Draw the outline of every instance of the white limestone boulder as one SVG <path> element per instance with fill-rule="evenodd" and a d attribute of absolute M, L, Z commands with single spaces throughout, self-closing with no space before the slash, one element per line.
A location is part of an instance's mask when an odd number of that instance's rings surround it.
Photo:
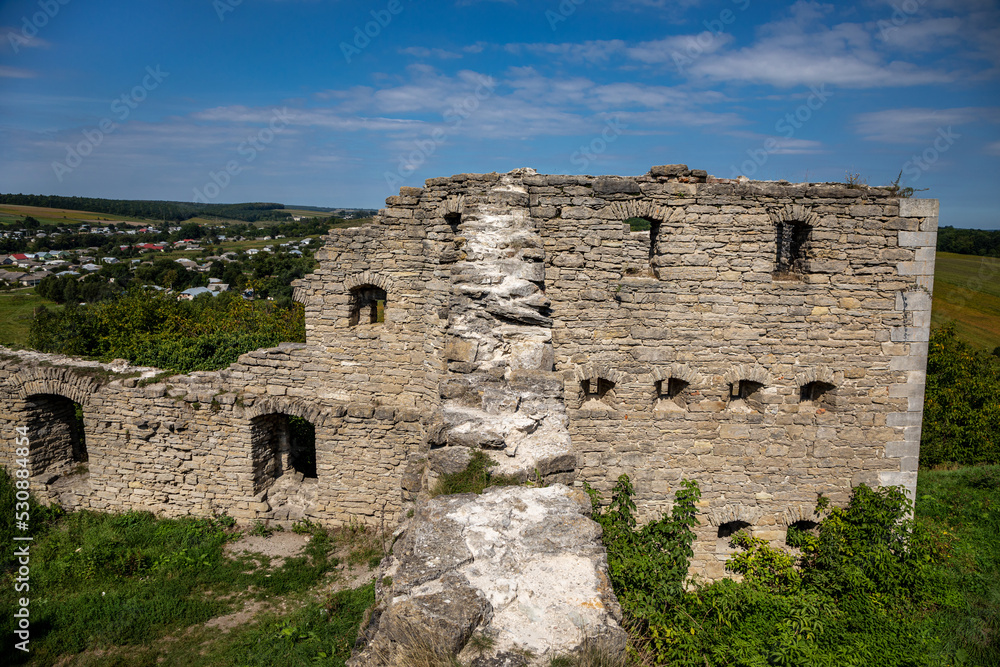
<path fill-rule="evenodd" d="M 586 494 L 561 484 L 543 488 L 519 487 L 493 488 L 480 495 L 464 494 L 434 498 L 419 507 L 381 568 L 376 606 L 362 632 L 366 647 L 348 663 L 351 667 L 413 664 L 421 652 L 434 651 L 458 656 L 464 664 L 504 664 L 547 665 L 553 656 L 576 652 L 587 642 L 598 642 L 613 651 L 624 652 L 626 636 L 620 625 L 621 611 L 608 580 L 606 553 L 600 539 L 601 527 L 589 518 L 590 504 Z M 474 634 L 488 637 L 489 641 L 470 641 Z"/>

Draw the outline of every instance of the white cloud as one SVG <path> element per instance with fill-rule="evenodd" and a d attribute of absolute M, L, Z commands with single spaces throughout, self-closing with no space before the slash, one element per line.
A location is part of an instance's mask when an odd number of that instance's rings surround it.
<path fill-rule="evenodd" d="M 949 17 L 902 22 L 897 26 L 890 21 L 877 24 L 879 37 L 885 44 L 904 51 L 917 52 L 933 51 L 941 48 L 946 45 L 952 45 L 963 36 L 964 22 L 960 17 Z"/>
<path fill-rule="evenodd" d="M 925 141 L 934 136 L 938 129 L 946 129 L 953 126 L 959 126 L 982 120 L 991 120 L 995 122 L 1000 118 L 1000 110 L 993 108 L 970 108 L 935 109 L 931 108 L 903 108 L 860 114 L 855 117 L 856 130 L 865 140 L 889 143 L 909 143 Z"/>
<path fill-rule="evenodd" d="M 987 154 L 1000 156 L 1000 141 L 996 141 L 986 145 L 984 148 L 984 150 Z"/>
<path fill-rule="evenodd" d="M 446 49 L 419 47 L 415 46 L 401 49 L 398 51 L 402 54 L 424 59 L 428 58 L 449 59 L 458 59 L 464 57 L 461 53 L 445 50 Z"/>
<path fill-rule="evenodd" d="M 34 78 L 38 75 L 35 72 L 21 68 L 0 65 L 0 78 L 18 78 L 23 79 L 30 78 Z"/>
<path fill-rule="evenodd" d="M 733 51 L 706 54 L 692 64 L 689 69 L 694 75 L 716 80 L 766 84 L 782 87 L 819 84 L 823 83 L 842 87 L 859 88 L 917 85 L 948 82 L 951 78 L 946 72 L 931 70 L 903 61 L 887 61 L 873 48 L 871 33 L 864 25 L 853 23 L 843 23 L 827 26 L 824 19 L 833 10 L 832 6 L 801 0 L 791 7 L 789 18 L 760 27 L 758 40 L 750 46 Z"/>

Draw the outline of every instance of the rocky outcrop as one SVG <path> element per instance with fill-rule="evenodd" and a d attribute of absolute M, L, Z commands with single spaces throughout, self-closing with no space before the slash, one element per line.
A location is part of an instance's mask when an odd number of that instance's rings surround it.
<path fill-rule="evenodd" d="M 552 322 L 545 290 L 544 242 L 536 219 L 531 216 L 528 193 L 521 179 L 535 172 L 525 168 L 500 177 L 481 203 L 456 202 L 456 244 L 460 251 L 451 267 L 451 300 L 444 352 L 449 371 L 441 383 L 441 425 L 431 439 L 431 445 L 489 449 L 498 473 L 548 477 L 549 481 L 570 482 L 576 466 L 570 442 L 561 377 L 553 372 Z M 431 474 L 445 474 L 432 457 L 429 468 Z"/>
<path fill-rule="evenodd" d="M 465 664 L 547 665 L 552 657 L 580 650 L 584 643 L 598 641 L 613 651 L 624 652 L 625 632 L 620 628 L 621 611 L 608 580 L 606 553 L 600 541 L 601 527 L 589 518 L 590 504 L 586 494 L 559 484 L 545 488 L 511 487 L 490 489 L 480 496 L 469 494 L 439 497 L 421 505 L 405 527 L 380 572 L 377 604 L 361 634 L 364 647 L 348 664 L 354 667 L 409 665 L 428 653 L 444 657 L 457 655 Z"/>

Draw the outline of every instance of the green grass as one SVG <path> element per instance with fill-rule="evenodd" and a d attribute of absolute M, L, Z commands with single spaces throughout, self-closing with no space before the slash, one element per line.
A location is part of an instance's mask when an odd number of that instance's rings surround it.
<path fill-rule="evenodd" d="M 142 218 L 124 216 L 67 209 L 21 205 L 5 204 L 0 206 L 0 214 L 5 215 L 5 221 L 13 220 L 21 223 L 25 216 L 31 216 L 43 224 L 66 225 L 64 224 L 86 221 L 104 221 L 109 223 L 123 221 L 141 221 Z"/>
<path fill-rule="evenodd" d="M 34 288 L 12 290 L 8 292 L 0 292 L 0 344 L 4 345 L 25 346 L 35 308 L 43 305 L 51 309 L 57 310 L 63 308 L 54 302 L 36 295 Z"/>
<path fill-rule="evenodd" d="M 931 623 L 945 640 L 947 647 L 966 660 L 967 665 L 999 665 L 1000 661 L 1000 536 L 1000 466 L 979 466 L 950 470 L 928 470 L 919 472 L 915 513 L 918 519 L 942 530 L 950 542 L 950 559 L 945 568 L 947 588 L 959 612 L 941 610 L 932 618 Z"/>
<path fill-rule="evenodd" d="M 948 253 L 937 253 L 932 319 L 932 325 L 939 326 L 954 319 L 959 338 L 977 347 L 991 351 L 1000 344 L 1000 259 Z"/>
<path fill-rule="evenodd" d="M 480 494 L 487 488 L 493 486 L 514 486 L 523 484 L 524 480 L 517 476 L 499 475 L 493 474 L 490 470 L 495 464 L 491 458 L 483 451 L 478 449 L 473 451 L 469 462 L 465 470 L 454 473 L 442 475 L 435 486 L 431 491 L 432 496 L 466 493 Z"/>
<path fill-rule="evenodd" d="M 51 519 L 45 528 L 43 514 L 37 507 L 32 513 L 35 535 L 30 547 L 31 653 L 13 651 L 13 613 L 0 617 L 5 647 L 0 653 L 0 665 L 223 665 L 316 664 L 342 665 L 350 653 L 364 609 L 373 603 L 373 585 L 334 594 L 320 592 L 337 578 L 335 550 L 339 548 L 347 558 L 357 548 L 368 549 L 375 533 L 360 527 L 332 533 L 316 525 L 304 526 L 312 536 L 302 554 L 274 567 L 269 557 L 258 554 L 229 557 L 223 547 L 241 535 L 229 517 L 158 519 L 146 511 L 117 514 L 78 512 Z M 257 618 L 239 624 L 227 633 L 203 625 L 210 619 L 244 609 L 246 605 L 260 605 L 263 610 Z M 0 470 L 0 522 L 12 523 L 14 499 L 10 477 Z M 13 565 L 5 557 L 0 606 L 13 610 L 20 593 L 14 593 Z"/>

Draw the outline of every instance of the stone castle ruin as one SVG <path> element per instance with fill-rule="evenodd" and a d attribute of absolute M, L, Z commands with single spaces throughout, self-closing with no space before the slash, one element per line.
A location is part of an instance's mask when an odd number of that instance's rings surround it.
<path fill-rule="evenodd" d="M 151 510 L 163 515 L 228 513 L 237 518 L 396 525 L 440 474 L 464 468 L 472 449 L 485 449 L 501 472 L 609 491 L 622 472 L 634 481 L 640 513 L 648 519 L 668 508 L 682 478 L 697 479 L 704 495 L 692 570 L 710 578 L 722 576 L 730 533 L 744 526 L 763 538 L 781 542 L 789 525 L 812 521 L 817 493 L 844 503 L 853 485 L 903 485 L 912 492 L 916 483 L 938 210 L 938 201 L 900 198 L 889 190 L 841 185 L 717 180 L 683 165 L 666 165 L 637 177 L 551 176 L 529 170 L 429 179 L 424 188 L 402 188 L 368 226 L 330 231 L 316 271 L 295 285 L 295 299 L 306 307 L 306 342 L 250 352 L 226 370 L 173 376 L 34 353 L 6 351 L 0 359 L 0 426 L 4 435 L 3 463 L 13 470 L 15 427 L 28 427 L 32 489 L 71 508 Z M 648 231 L 632 231 L 627 219 L 648 222 Z"/>

